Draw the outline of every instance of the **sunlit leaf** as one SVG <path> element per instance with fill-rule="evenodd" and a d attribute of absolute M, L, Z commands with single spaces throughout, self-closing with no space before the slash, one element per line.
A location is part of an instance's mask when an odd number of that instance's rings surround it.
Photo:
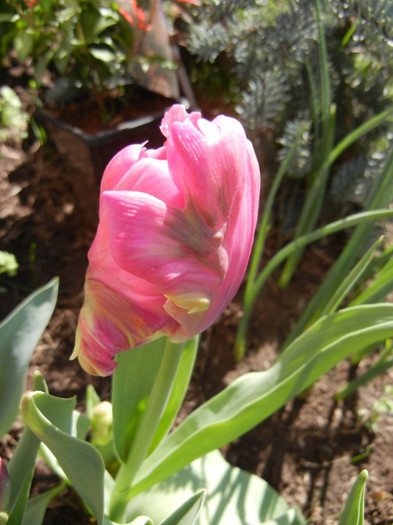
<path fill-rule="evenodd" d="M 366 484 L 368 477 L 368 472 L 364 469 L 359 475 L 356 480 L 347 499 L 344 509 L 340 517 L 339 524 L 337 525 L 363 525 L 364 521 L 364 500 Z"/>
<path fill-rule="evenodd" d="M 352 307 L 323 317 L 289 345 L 269 369 L 261 372 L 251 372 L 240 377 L 219 393 L 194 411 L 147 457 L 138 474 L 131 493 L 136 494 L 165 479 L 197 458 L 234 440 L 265 419 L 309 386 L 343 359 L 369 345 L 384 340 L 393 335 L 393 304 L 377 304 Z"/>
<path fill-rule="evenodd" d="M 22 412 L 26 422 L 39 439 L 45 444 L 54 455 L 70 482 L 96 518 L 99 524 L 103 523 L 104 473 L 104 466 L 102 458 L 92 445 L 73 436 L 73 410 L 74 400 L 57 398 L 43 393 L 36 392 L 26 395 L 22 401 Z"/>
<path fill-rule="evenodd" d="M 246 472 L 229 464 L 218 451 L 214 451 L 197 460 L 161 483 L 138 495 L 131 500 L 128 510 L 128 517 L 149 512 L 154 522 L 164 525 L 183 523 L 182 521 L 173 521 L 172 516 L 181 505 L 191 501 L 189 497 L 202 498 L 204 488 L 206 492 L 203 504 L 198 511 L 199 515 L 197 523 L 201 525 L 245 525 L 260 525 L 265 524 L 274 525 L 299 525 L 307 523 L 298 510 L 289 507 L 283 498 L 268 483 L 257 476 Z M 197 515 L 193 515 L 190 522 L 185 520 L 184 524 L 192 524 Z M 201 505 L 202 499 L 196 500 Z M 163 518 L 169 514 L 169 518 Z"/>
<path fill-rule="evenodd" d="M 32 354 L 53 312 L 57 298 L 58 286 L 58 279 L 54 279 L 32 294 L 15 309 L 0 325 L 0 437 L 10 429 L 18 414 L 20 401 L 25 384 L 25 379 Z"/>

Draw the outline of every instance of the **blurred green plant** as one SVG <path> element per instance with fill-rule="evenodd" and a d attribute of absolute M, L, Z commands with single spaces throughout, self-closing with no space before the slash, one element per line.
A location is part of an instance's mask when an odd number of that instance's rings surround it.
<path fill-rule="evenodd" d="M 30 65 L 33 69 L 32 77 L 38 86 L 45 82 L 45 75 L 51 73 L 61 79 L 50 96 L 61 103 L 65 103 L 68 97 L 78 91 L 99 95 L 109 88 L 123 85 L 129 78 L 128 66 L 130 62 L 134 36 L 134 28 L 121 12 L 117 4 L 108 1 L 88 0 L 46 0 L 40 1 L 6 0 L 6 9 L 0 18 L 1 50 L 2 65 L 7 65 L 10 59 L 10 53 L 12 49 L 20 63 Z"/>
<path fill-rule="evenodd" d="M 16 92 L 10 87 L 6 85 L 0 86 L 0 141 L 5 142 L 11 141 L 14 142 L 19 143 L 29 135 L 27 131 L 29 116 L 22 108 L 22 103 Z"/>
<path fill-rule="evenodd" d="M 368 479 L 368 472 L 364 470 L 361 471 L 352 487 L 343 511 L 340 517 L 338 525 L 364 525 L 364 504 L 366 483 Z"/>
<path fill-rule="evenodd" d="M 379 399 L 375 400 L 371 408 L 372 409 L 363 408 L 358 409 L 358 415 L 361 421 L 367 428 L 376 433 L 378 432 L 378 423 L 382 415 L 393 415 L 393 386 L 389 385 L 385 385 L 384 390 L 385 394 L 380 397 Z"/>
<path fill-rule="evenodd" d="M 9 276 L 14 276 L 17 274 L 18 266 L 19 266 L 16 258 L 15 255 L 5 251 L 0 251 L 0 275 L 4 273 L 5 273 Z"/>

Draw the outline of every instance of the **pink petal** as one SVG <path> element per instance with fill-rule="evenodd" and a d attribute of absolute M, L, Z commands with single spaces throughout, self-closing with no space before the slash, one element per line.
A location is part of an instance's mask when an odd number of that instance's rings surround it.
<path fill-rule="evenodd" d="M 225 265 L 226 258 L 219 248 L 220 240 L 202 238 L 200 242 L 194 240 L 191 228 L 174 209 L 170 210 L 163 202 L 153 196 L 137 192 L 115 191 L 105 193 L 103 197 L 108 209 L 111 251 L 114 259 L 121 268 L 154 284 L 164 294 L 169 293 L 176 289 L 189 289 L 193 287 L 210 291 L 209 295 L 219 285 L 226 270 L 220 263 Z M 205 260 L 202 255 L 205 247 L 206 253 Z M 210 259 L 215 258 L 215 265 Z"/>
<path fill-rule="evenodd" d="M 123 295 L 99 282 L 88 280 L 86 284 L 85 295 L 85 302 L 80 314 L 76 346 L 72 357 L 78 356 L 83 367 L 90 373 L 98 375 L 108 375 L 113 373 L 116 365 L 112 358 L 118 353 L 136 347 L 154 337 L 164 328 L 163 333 L 169 335 L 176 326 L 163 312 L 161 296 L 155 307 L 151 304 L 144 305 L 139 303 L 135 300 L 131 302 L 129 295 Z"/>
<path fill-rule="evenodd" d="M 149 194 L 173 206 L 180 207 L 184 207 L 184 199 L 170 176 L 166 160 L 160 160 L 152 158 L 144 158 L 130 168 L 115 187 L 109 189 L 134 191 Z"/>
<path fill-rule="evenodd" d="M 245 145 L 246 139 L 243 129 L 237 121 L 227 117 L 224 126 L 222 121 L 218 118 L 211 123 L 200 119 L 197 127 L 190 121 L 176 122 L 172 125 L 167 144 L 168 165 L 174 181 L 184 195 L 193 202 L 208 225 L 218 229 L 222 227 L 231 213 L 237 213 L 237 207 L 238 195 L 243 193 L 244 177 L 246 173 L 245 167 L 247 162 Z"/>
<path fill-rule="evenodd" d="M 143 144 L 135 144 L 126 147 L 116 154 L 111 160 L 107 166 L 103 175 L 101 183 L 101 192 L 113 189 L 133 166 L 138 161 L 145 156 Z"/>

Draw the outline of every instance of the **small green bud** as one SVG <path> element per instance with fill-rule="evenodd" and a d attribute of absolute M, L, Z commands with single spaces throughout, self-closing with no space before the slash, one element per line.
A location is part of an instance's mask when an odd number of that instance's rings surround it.
<path fill-rule="evenodd" d="M 92 444 L 99 446 L 104 446 L 108 444 L 112 439 L 113 433 L 113 422 L 112 407 L 111 403 L 107 401 L 100 402 L 93 410 L 91 418 L 92 438 Z"/>

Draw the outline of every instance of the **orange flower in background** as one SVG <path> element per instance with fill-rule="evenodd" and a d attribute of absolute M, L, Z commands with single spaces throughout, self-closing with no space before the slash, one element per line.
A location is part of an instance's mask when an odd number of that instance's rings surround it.
<path fill-rule="evenodd" d="M 126 10 L 123 8 L 119 8 L 119 12 L 132 26 L 144 31 L 150 31 L 152 27 L 152 21 L 154 14 L 156 6 L 158 0 L 153 0 L 153 1 L 149 10 L 148 15 L 146 15 L 145 10 L 139 6 L 136 0 L 130 0 L 130 11 Z M 200 6 L 200 2 L 197 0 L 177 0 L 178 2 L 187 3 L 198 6 Z M 35 2 L 37 0 L 31 0 Z"/>
<path fill-rule="evenodd" d="M 176 0 L 177 2 L 184 3 L 188 3 L 196 6 L 200 6 L 202 4 L 197 0 Z"/>
<path fill-rule="evenodd" d="M 122 8 L 119 9 L 119 12 L 132 26 L 144 31 L 151 31 L 151 22 L 154 12 L 156 1 L 153 2 L 151 7 L 150 12 L 147 19 L 145 12 L 143 8 L 139 7 L 136 0 L 130 0 L 130 12 Z"/>

